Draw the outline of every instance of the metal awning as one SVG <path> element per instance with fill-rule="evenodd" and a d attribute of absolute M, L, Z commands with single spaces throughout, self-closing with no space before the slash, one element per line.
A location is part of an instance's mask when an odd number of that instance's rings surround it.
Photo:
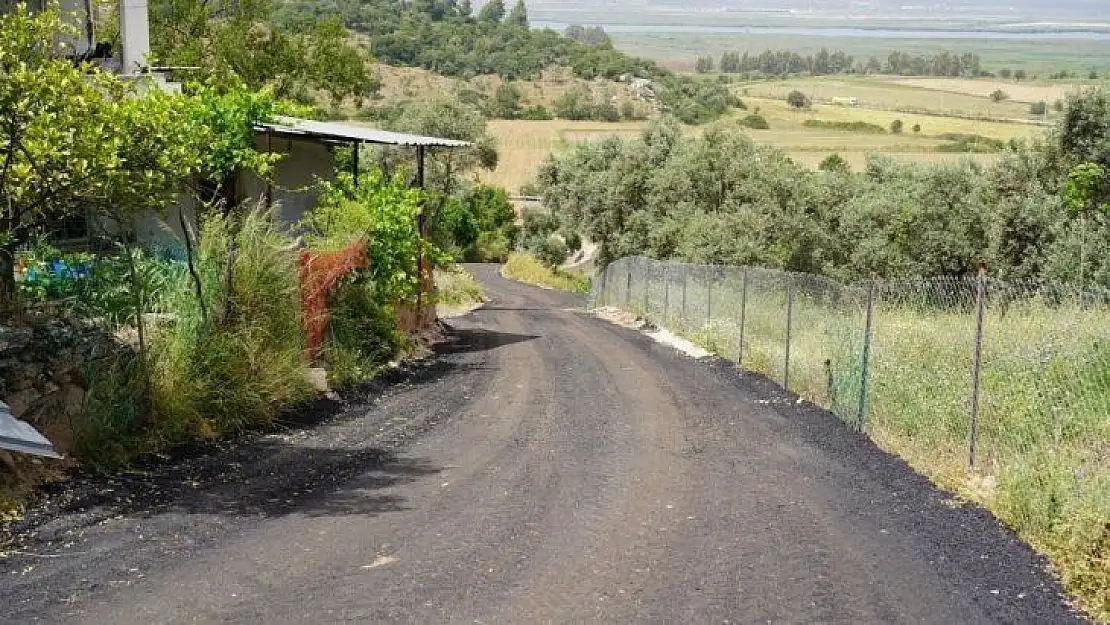
<path fill-rule="evenodd" d="M 471 147 L 472 143 L 457 140 L 379 130 L 356 125 L 336 122 L 325 122 L 280 116 L 275 116 L 271 122 L 255 124 L 255 129 L 260 132 L 264 132 L 279 136 L 315 138 L 325 140 L 404 146 L 453 148 Z"/>
<path fill-rule="evenodd" d="M 0 450 L 5 450 L 34 455 L 56 458 L 61 458 L 61 455 L 56 452 L 49 440 L 27 423 L 17 419 L 12 415 L 8 406 L 0 400 Z"/>

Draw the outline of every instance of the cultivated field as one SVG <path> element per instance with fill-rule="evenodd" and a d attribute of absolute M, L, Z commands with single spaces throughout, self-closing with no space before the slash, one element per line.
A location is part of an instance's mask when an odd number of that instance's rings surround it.
<path fill-rule="evenodd" d="M 996 90 L 1002 90 L 1012 98 L 1011 104 L 1036 102 L 1041 101 L 1051 104 L 1058 100 L 1065 100 L 1068 95 L 1083 87 L 1098 84 L 1094 81 L 1079 83 L 1048 82 L 1032 83 L 985 79 L 981 80 L 974 80 L 943 78 L 890 78 L 888 83 L 932 91 L 969 95 L 985 99 Z"/>
<path fill-rule="evenodd" d="M 868 154 L 875 153 L 917 162 L 950 162 L 965 158 L 988 162 L 998 158 L 993 154 L 968 154 L 941 151 L 952 142 L 940 136 L 951 133 L 1002 140 L 1034 138 L 1046 130 L 1028 115 L 1028 104 L 1016 102 L 991 103 L 988 98 L 956 91 L 980 89 L 980 81 L 936 80 L 925 85 L 935 85 L 938 89 L 901 84 L 896 79 L 874 78 L 811 78 L 780 81 L 739 84 L 734 88 L 748 107 L 748 111 L 735 111 L 723 122 L 738 123 L 744 116 L 757 112 L 769 122 L 770 130 L 746 130 L 756 141 L 773 145 L 808 167 L 816 167 L 828 154 L 839 153 L 855 170 L 864 166 Z M 480 174 L 483 182 L 504 186 L 512 192 L 533 181 L 540 165 L 549 154 L 562 152 L 576 143 L 612 136 L 631 138 L 641 132 L 646 123 L 609 123 L 557 120 L 539 122 L 495 120 L 488 127 L 499 142 L 500 164 L 496 171 Z M 905 129 L 901 134 L 856 132 L 804 125 L 808 119 L 829 122 L 862 122 L 888 129 L 895 120 L 902 120 Z M 785 95 L 796 88 L 816 101 L 809 109 L 795 110 L 786 103 Z M 833 98 L 856 97 L 861 105 L 856 107 L 828 104 Z M 988 116 L 1010 119 L 1006 121 L 982 119 Z M 912 132 L 915 125 L 920 125 L 920 133 Z M 687 128 L 686 132 L 697 132 L 697 128 Z"/>
<path fill-rule="evenodd" d="M 602 122 L 558 120 L 547 121 L 494 120 L 489 123 L 489 131 L 497 138 L 500 157 L 498 168 L 492 172 L 482 172 L 480 178 L 483 182 L 504 187 L 514 194 L 524 185 L 533 182 L 540 166 L 549 154 L 563 151 L 577 143 L 599 139 L 609 136 L 628 138 L 637 136 L 646 124 L 641 122 L 606 123 Z"/>
<path fill-rule="evenodd" d="M 752 96 L 784 99 L 789 92 L 797 88 L 817 103 L 828 102 L 835 98 L 857 98 L 860 108 L 909 111 L 925 111 L 941 115 L 1020 119 L 1042 119 L 1031 115 L 1028 101 L 1044 100 L 1050 105 L 1058 98 L 1062 98 L 1070 87 L 1062 85 L 1040 87 L 1002 81 L 987 81 L 960 79 L 922 79 L 883 77 L 814 77 L 772 81 L 758 81 L 738 84 L 739 93 L 746 93 Z M 997 89 L 1005 91 L 1013 99 L 995 103 L 988 96 Z"/>

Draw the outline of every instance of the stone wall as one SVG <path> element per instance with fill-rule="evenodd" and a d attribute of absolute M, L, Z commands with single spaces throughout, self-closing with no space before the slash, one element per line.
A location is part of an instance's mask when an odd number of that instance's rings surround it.
<path fill-rule="evenodd" d="M 101 360 L 121 350 L 130 349 L 102 330 L 79 322 L 44 317 L 30 320 L 23 326 L 16 327 L 0 325 L 0 398 L 8 405 L 15 416 L 29 423 L 47 437 L 59 452 L 68 457 L 75 449 L 75 427 L 84 412 L 87 372 Z"/>

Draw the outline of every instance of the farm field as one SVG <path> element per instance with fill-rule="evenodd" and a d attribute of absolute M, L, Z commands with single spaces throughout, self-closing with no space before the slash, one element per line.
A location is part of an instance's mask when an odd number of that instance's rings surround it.
<path fill-rule="evenodd" d="M 988 98 L 991 93 L 997 89 L 1004 91 L 1011 97 L 1011 101 L 1003 104 L 1031 103 L 1041 101 L 1051 104 L 1058 100 L 1065 100 L 1067 96 L 1083 88 L 1099 84 L 1105 84 L 1105 81 L 1089 81 L 1072 83 L 1062 82 L 1049 82 L 1033 83 L 986 79 L 974 80 L 947 78 L 924 77 L 920 78 L 891 78 L 887 80 L 889 84 L 940 92 L 974 96 L 980 98 Z"/>
<path fill-rule="evenodd" d="M 860 108 L 912 111 L 928 111 L 932 114 L 1017 119 L 1042 119 L 1031 115 L 1029 103 L 1043 100 L 1050 105 L 1075 88 L 1070 85 L 1052 85 L 1041 86 L 1001 81 L 935 78 L 859 77 L 812 77 L 781 80 L 738 83 L 738 94 L 783 99 L 792 90 L 800 90 L 817 103 L 830 101 L 834 98 L 857 98 Z M 988 97 L 997 88 L 1010 95 L 1011 99 L 993 103 Z"/>
<path fill-rule="evenodd" d="M 756 141 L 775 146 L 806 166 L 815 167 L 830 153 L 839 153 L 855 170 L 863 167 L 870 152 L 917 162 L 950 162 L 966 158 L 990 163 L 998 155 L 941 152 L 951 142 L 940 136 L 946 134 L 977 135 L 997 140 L 1028 139 L 1041 135 L 1046 129 L 1028 117 L 1028 104 L 1011 101 L 995 104 L 986 97 L 975 95 L 987 81 L 933 79 L 920 85 L 902 85 L 900 79 L 876 78 L 812 78 L 740 84 L 735 86 L 749 110 L 734 112 L 721 123 L 738 123 L 744 116 L 757 112 L 769 122 L 770 130 L 746 130 Z M 610 123 L 560 120 L 544 121 L 496 120 L 489 122 L 489 130 L 499 141 L 500 165 L 495 171 L 480 174 L 482 182 L 503 186 L 515 193 L 531 182 L 547 154 L 564 151 L 575 143 L 615 136 L 630 138 L 641 132 L 647 122 Z M 888 129 L 895 120 L 903 121 L 904 133 L 864 133 L 804 125 L 807 120 L 830 122 L 862 122 Z M 796 88 L 817 101 L 810 109 L 794 110 L 785 101 L 786 93 Z M 862 106 L 852 107 L 824 103 L 835 97 L 856 97 Z M 1021 123 L 957 117 L 952 115 L 1010 118 L 1027 122 Z M 912 129 L 916 124 L 922 129 L 917 134 Z M 906 113 L 896 109 L 922 111 Z M 697 132 L 697 128 L 687 128 L 687 132 Z"/>
<path fill-rule="evenodd" d="M 629 138 L 637 136 L 646 126 L 646 122 L 626 122 L 612 123 L 585 121 L 553 120 L 549 121 L 491 120 L 487 129 L 498 139 L 499 167 L 494 172 L 482 172 L 480 178 L 482 182 L 505 187 L 512 193 L 518 192 L 522 186 L 532 182 L 540 166 L 549 154 L 563 151 L 576 143 L 600 139 L 610 136 Z"/>

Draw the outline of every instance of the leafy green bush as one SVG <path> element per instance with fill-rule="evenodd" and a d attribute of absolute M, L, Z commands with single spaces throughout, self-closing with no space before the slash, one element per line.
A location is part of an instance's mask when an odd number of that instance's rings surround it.
<path fill-rule="evenodd" d="M 534 247 L 559 230 L 561 222 L 554 212 L 541 210 L 525 210 L 523 217 L 523 228 L 522 233 L 525 243 L 525 247 Z"/>
<path fill-rule="evenodd" d="M 851 170 L 849 163 L 842 157 L 838 154 L 834 153 L 829 155 L 819 163 L 818 169 L 822 171 L 846 173 L 850 172 Z"/>
<path fill-rule="evenodd" d="M 797 109 L 808 108 L 810 105 L 810 100 L 802 91 L 794 90 L 788 94 L 787 99 L 788 104 L 793 108 Z"/>
<path fill-rule="evenodd" d="M 535 105 L 527 108 L 521 113 L 520 118 L 524 120 L 537 121 L 545 121 L 554 119 L 554 115 L 545 107 L 541 105 Z"/>
<path fill-rule="evenodd" d="M 571 120 L 590 120 L 595 118 L 596 108 L 591 93 L 584 87 L 579 86 L 568 90 L 553 101 L 553 109 L 556 116 L 562 119 Z"/>
<path fill-rule="evenodd" d="M 438 259 L 440 254 L 422 240 L 416 223 L 420 210 L 421 191 L 408 188 L 401 176 L 387 182 L 380 172 L 372 172 L 361 179 L 359 187 L 355 189 L 349 176 L 341 176 L 337 182 L 323 185 L 317 206 L 306 214 L 302 224 L 309 230 L 306 238 L 313 247 L 324 251 L 342 249 L 352 241 L 362 239 L 366 241 L 369 265 L 378 287 L 376 291 L 384 303 L 414 300 L 419 290 L 417 261 L 423 253 Z"/>
<path fill-rule="evenodd" d="M 743 126 L 751 129 L 766 130 L 770 128 L 770 126 L 765 118 L 761 115 L 757 113 L 753 113 L 744 117 L 739 123 Z"/>
<path fill-rule="evenodd" d="M 479 234 L 474 250 L 474 255 L 469 259 L 475 262 L 505 262 L 512 250 L 512 243 L 503 231 L 487 231 Z"/>
<path fill-rule="evenodd" d="M 571 231 L 568 233 L 564 233 L 562 236 L 569 252 L 576 252 L 582 249 L 582 238 L 576 231 Z"/>
<path fill-rule="evenodd" d="M 551 235 L 541 243 L 531 250 L 538 260 L 548 267 L 557 267 L 565 262 L 568 256 L 568 249 L 562 238 L 556 235 Z"/>
<path fill-rule="evenodd" d="M 393 309 L 383 302 L 369 271 L 358 271 L 340 281 L 329 299 L 329 323 L 324 348 L 324 356 L 329 365 L 329 380 L 338 386 L 347 386 L 371 378 L 381 365 L 394 357 L 404 347 L 404 337 L 398 330 Z"/>

